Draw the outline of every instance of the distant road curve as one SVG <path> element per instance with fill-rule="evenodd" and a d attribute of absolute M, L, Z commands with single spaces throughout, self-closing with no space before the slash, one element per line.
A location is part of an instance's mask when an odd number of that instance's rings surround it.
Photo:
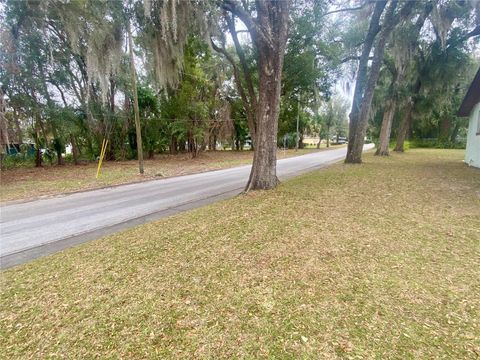
<path fill-rule="evenodd" d="M 237 195 L 243 190 L 248 179 L 251 165 L 247 165 L 228 169 L 124 185 L 15 204 L 1 206 L 0 229 L 0 267 L 5 268 L 20 264 L 105 235 L 149 221 L 174 214 Z M 284 159 L 277 162 L 277 174 L 281 180 L 339 161 L 346 156 L 346 147 Z M 373 148 L 373 144 L 364 145 L 364 151 Z"/>

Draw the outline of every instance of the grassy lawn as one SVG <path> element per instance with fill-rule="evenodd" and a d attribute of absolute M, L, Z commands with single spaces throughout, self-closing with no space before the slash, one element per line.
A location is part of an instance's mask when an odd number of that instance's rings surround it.
<path fill-rule="evenodd" d="M 93 163 L 77 166 L 72 165 L 60 166 L 47 166 L 43 168 L 18 168 L 1 171 L 0 201 L 31 199 L 43 196 L 56 195 L 68 192 L 92 189 L 108 186 L 195 173 L 232 167 L 251 163 L 253 155 L 252 151 L 217 151 L 215 152 L 201 152 L 198 157 L 192 159 L 190 154 L 168 155 L 158 155 L 152 160 L 145 160 L 145 173 L 142 177 L 138 172 L 138 161 L 128 161 L 104 162 L 99 179 L 95 178 L 97 170 L 97 164 Z M 291 150 L 277 152 L 279 158 L 301 155 L 320 150 L 314 149 L 301 149 L 297 151 Z M 321 151 L 328 150 L 322 147 Z M 331 146 L 335 148 L 340 146 Z"/>
<path fill-rule="evenodd" d="M 412 359 L 476 359 L 480 353 L 480 170 L 468 168 L 461 162 L 463 151 L 415 149 L 404 154 L 383 158 L 366 155 L 364 165 L 337 165 L 284 182 L 276 191 L 252 193 L 125 231 L 3 272 L 0 305 L 0 347 L 3 358 L 212 358 Z"/>

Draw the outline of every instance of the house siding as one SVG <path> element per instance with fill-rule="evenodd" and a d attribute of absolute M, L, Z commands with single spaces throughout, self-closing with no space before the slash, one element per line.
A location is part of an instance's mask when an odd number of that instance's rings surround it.
<path fill-rule="evenodd" d="M 480 168 L 480 134 L 477 134 L 480 128 L 479 122 L 480 120 L 480 103 L 477 103 L 473 109 L 470 115 L 468 131 L 467 137 L 467 141 L 465 157 L 465 163 L 471 166 Z"/>

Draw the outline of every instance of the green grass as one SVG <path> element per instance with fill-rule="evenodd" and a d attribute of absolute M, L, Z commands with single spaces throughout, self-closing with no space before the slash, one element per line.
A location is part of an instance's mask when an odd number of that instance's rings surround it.
<path fill-rule="evenodd" d="M 447 149 L 465 149 L 466 145 L 465 141 L 457 141 L 453 142 L 449 141 L 443 141 L 436 139 L 413 139 L 411 140 L 405 140 L 404 145 L 404 150 L 406 151 L 410 149 L 421 148 L 426 148 Z M 389 146 L 390 150 L 394 149 L 396 145 L 396 141 L 391 139 Z M 375 143 L 378 145 L 378 142 Z"/>
<path fill-rule="evenodd" d="M 417 149 L 382 159 L 368 154 L 363 165 L 337 165 L 283 182 L 276 191 L 252 193 L 131 229 L 3 272 L 0 305 L 0 358 L 192 358 L 373 359 L 476 359 L 480 354 L 480 170 L 466 167 L 461 161 L 464 152 L 456 150 Z"/>

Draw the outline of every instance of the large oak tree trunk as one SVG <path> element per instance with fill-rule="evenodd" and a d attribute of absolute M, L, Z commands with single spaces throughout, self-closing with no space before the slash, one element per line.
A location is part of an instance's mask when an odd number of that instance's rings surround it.
<path fill-rule="evenodd" d="M 352 108 L 350 115 L 349 130 L 349 138 L 347 152 L 347 156 L 345 160 L 348 163 L 361 162 L 361 152 L 363 147 L 364 137 L 360 128 L 360 113 L 362 106 L 362 100 L 367 78 L 369 56 L 374 42 L 377 35 L 380 30 L 380 18 L 386 5 L 386 0 L 376 2 L 373 14 L 372 15 L 362 51 L 357 72 Z"/>
<path fill-rule="evenodd" d="M 252 18 L 248 18 L 243 14 L 258 52 L 258 64 L 259 80 L 258 103 L 256 110 L 256 134 L 254 143 L 255 149 L 252 168 L 246 191 L 260 189 L 273 189 L 278 183 L 276 172 L 276 162 L 278 119 L 280 108 L 280 102 L 281 82 L 284 56 L 288 34 L 288 19 L 289 1 L 273 1 L 260 0 L 256 1 L 257 18 L 252 24 Z"/>
<path fill-rule="evenodd" d="M 406 139 L 409 130 L 411 119 L 413 107 L 410 101 L 409 101 L 406 106 L 400 125 L 396 141 L 396 145 L 394 149 L 395 152 L 404 152 L 404 143 Z"/>
<path fill-rule="evenodd" d="M 422 86 L 420 79 L 418 78 L 413 88 L 412 95 L 408 101 L 407 101 L 403 116 L 401 122 L 398 134 L 397 135 L 396 145 L 393 151 L 400 152 L 404 152 L 404 143 L 407 137 L 407 135 L 410 129 L 412 119 L 412 115 L 415 107 L 416 102 Z"/>
<path fill-rule="evenodd" d="M 350 137 L 348 145 L 347 154 L 345 162 L 348 163 L 362 163 L 362 155 L 363 149 L 371 108 L 375 87 L 377 82 L 381 65 L 383 61 L 384 50 L 386 41 L 386 37 L 381 37 L 375 48 L 374 57 L 364 95 L 362 100 L 362 104 L 360 113 L 351 118 L 351 122 L 356 124 L 350 132 L 349 137 Z"/>
<path fill-rule="evenodd" d="M 360 75 L 357 76 L 357 82 L 355 90 L 352 111 L 350 115 L 350 128 L 348 149 L 345 163 L 361 163 L 364 140 L 365 139 L 374 91 L 377 83 L 384 56 L 385 46 L 390 35 L 396 25 L 407 18 L 415 5 L 415 2 L 405 2 L 400 12 L 396 15 L 395 11 L 398 1 L 394 0 L 390 3 L 388 8 L 380 31 L 380 35 L 375 47 L 372 63 L 367 80 L 365 74 L 362 75 L 360 90 L 365 90 L 360 98 L 361 93 L 357 95 L 357 88 Z M 360 62 L 366 59 L 366 63 L 362 67 L 363 70 L 368 62 L 369 50 L 367 55 L 363 50 Z M 365 45 L 370 44 L 370 27 Z M 378 18 L 375 25 L 373 23 L 373 28 L 378 29 Z M 378 1 L 375 10 L 376 12 L 377 8 L 379 3 Z M 371 44 L 373 44 L 374 34 Z M 372 22 L 375 18 L 376 17 L 372 17 Z"/>
<path fill-rule="evenodd" d="M 375 155 L 385 156 L 389 156 L 389 146 L 391 130 L 396 107 L 396 99 L 392 99 L 387 101 L 384 112 L 381 128 L 379 139 L 379 145 Z"/>
<path fill-rule="evenodd" d="M 277 57 L 277 61 L 271 56 L 264 54 L 259 58 L 261 70 L 260 76 L 259 99 L 256 118 L 257 122 L 256 148 L 254 154 L 253 165 L 247 190 L 254 189 L 269 189 L 273 188 L 277 185 L 278 181 L 276 174 L 276 160 L 278 119 L 280 104 L 280 95 L 282 64 Z"/>

